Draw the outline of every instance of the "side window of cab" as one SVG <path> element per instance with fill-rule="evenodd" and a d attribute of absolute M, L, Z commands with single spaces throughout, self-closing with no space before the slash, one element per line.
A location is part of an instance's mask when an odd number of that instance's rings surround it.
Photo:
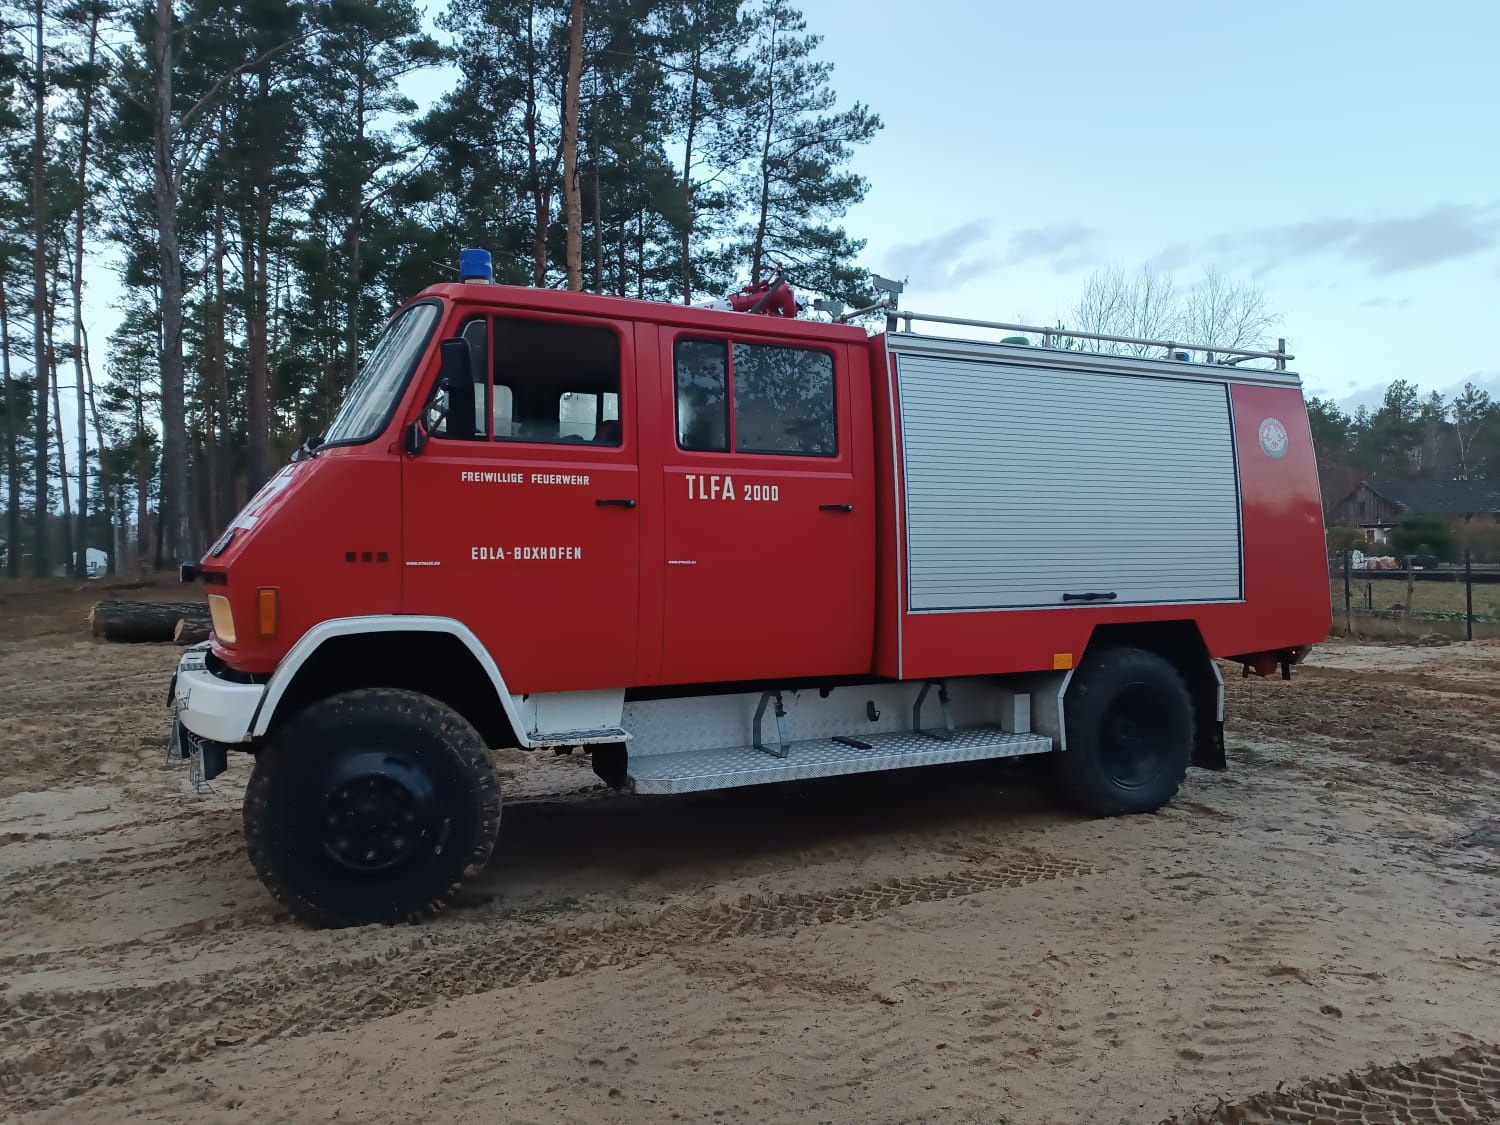
<path fill-rule="evenodd" d="M 470 367 L 474 380 L 472 400 L 449 400 L 449 393 L 440 389 L 433 398 L 428 423 L 432 436 L 454 440 L 619 446 L 622 438 L 620 414 L 621 362 L 619 339 L 612 330 L 598 326 L 506 316 L 476 316 L 465 321 L 458 335 L 469 345 Z"/>
<path fill-rule="evenodd" d="M 683 450 L 826 457 L 838 456 L 833 354 L 821 349 L 737 341 L 683 338 L 675 343 L 673 360 L 678 446 Z"/>
<path fill-rule="evenodd" d="M 505 316 L 492 320 L 493 384 L 492 431 L 495 441 L 610 446 L 621 445 L 621 352 L 619 338 L 613 330 L 602 326 Z"/>

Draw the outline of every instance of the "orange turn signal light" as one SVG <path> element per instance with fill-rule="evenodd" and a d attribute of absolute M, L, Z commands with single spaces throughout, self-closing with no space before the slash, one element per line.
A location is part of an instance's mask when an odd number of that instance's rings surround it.
<path fill-rule="evenodd" d="M 262 587 L 257 590 L 256 606 L 257 634 L 261 639 L 270 639 L 276 635 L 278 624 L 278 589 L 271 587 Z"/>

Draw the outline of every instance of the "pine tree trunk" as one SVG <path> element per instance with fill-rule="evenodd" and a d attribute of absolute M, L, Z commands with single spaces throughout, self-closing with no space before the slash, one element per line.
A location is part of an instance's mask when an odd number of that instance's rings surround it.
<path fill-rule="evenodd" d="M 345 354 L 341 392 L 352 386 L 358 372 L 362 283 L 361 273 L 363 209 L 366 180 L 364 149 L 366 127 L 365 114 L 365 83 L 362 71 L 358 76 L 356 90 L 356 147 L 357 171 L 355 189 L 353 196 L 348 239 L 349 267 L 349 302 L 347 312 Z M 327 418 L 331 420 L 342 393 L 335 395 L 328 404 Z"/>
<path fill-rule="evenodd" d="M 272 433 L 270 429 L 270 361 L 266 319 L 270 310 L 269 247 L 272 188 L 270 184 L 270 152 L 258 150 L 252 172 L 254 207 L 248 217 L 248 225 L 254 228 L 254 237 L 245 241 L 245 298 L 246 302 L 245 355 L 249 368 L 249 399 L 246 410 L 246 421 L 251 429 L 246 457 L 246 489 L 253 493 L 269 478 L 272 459 Z M 270 72 L 263 68 L 258 76 L 258 102 L 263 105 L 270 101 Z"/>
<path fill-rule="evenodd" d="M 203 449 L 202 465 L 206 471 L 206 493 L 204 511 L 210 536 L 216 535 L 221 525 L 220 500 L 222 485 L 220 478 L 222 456 L 217 437 L 219 431 L 218 404 L 214 375 L 220 364 L 224 344 L 221 333 L 215 333 L 213 321 L 218 308 L 212 306 L 203 310 L 203 347 L 208 355 L 209 384 L 206 389 L 200 387 L 205 417 L 201 433 Z M 212 223 L 216 224 L 219 216 L 216 197 Z M 216 242 L 207 252 L 214 255 L 219 248 Z"/>
<path fill-rule="evenodd" d="M 214 331 L 215 353 L 212 367 L 213 387 L 219 431 L 217 444 L 219 493 L 216 497 L 215 534 L 227 522 L 236 506 L 234 502 L 234 483 L 230 452 L 231 448 L 228 411 L 226 308 L 224 268 L 225 252 L 223 190 L 221 182 L 216 188 L 213 224 L 214 254 Z"/>
<path fill-rule="evenodd" d="M 263 377 L 266 352 L 263 320 L 258 311 L 257 294 L 262 283 L 258 273 L 259 255 L 252 211 L 241 217 L 241 262 L 244 291 L 245 330 L 247 367 L 246 402 L 247 439 L 245 449 L 245 471 L 247 492 L 253 494 L 264 481 L 267 470 L 261 435 L 265 431 L 267 388 Z"/>
<path fill-rule="evenodd" d="M 160 364 L 161 380 L 162 453 L 159 510 L 160 527 L 158 540 L 175 558 L 184 559 L 189 555 L 188 530 L 188 480 L 184 366 L 182 348 L 183 296 L 176 210 L 178 185 L 173 164 L 174 138 L 172 91 L 173 54 L 172 49 L 173 8 L 170 0 L 156 0 L 156 19 L 150 55 L 155 72 L 155 204 L 158 229 L 162 335 Z"/>
<path fill-rule="evenodd" d="M 770 194 L 770 150 L 775 118 L 775 48 L 776 28 L 773 21 L 768 61 L 765 114 L 766 120 L 760 163 L 760 178 L 761 184 L 758 221 L 752 249 L 750 279 L 752 285 L 761 278 L 764 248 L 768 225 Z"/>
<path fill-rule="evenodd" d="M 645 270 L 644 255 L 645 238 L 644 225 L 644 207 L 636 212 L 636 261 L 635 265 L 636 281 L 636 299 L 645 300 L 644 277 Z"/>
<path fill-rule="evenodd" d="M 579 101 L 582 59 L 584 8 L 583 0 L 571 0 L 568 62 L 564 95 L 562 146 L 566 235 L 566 264 L 568 289 L 575 291 L 582 290 L 582 212 L 577 170 L 577 158 L 579 123 Z"/>
<path fill-rule="evenodd" d="M 57 445 L 57 459 L 63 518 L 64 573 L 72 572 L 76 550 L 70 491 L 68 485 L 68 467 L 64 436 L 64 420 L 60 402 L 60 383 L 56 353 L 52 343 L 55 327 L 57 293 L 55 284 L 50 286 L 46 322 L 47 340 L 46 361 L 51 389 L 53 432 Z"/>
<path fill-rule="evenodd" d="M 218 423 L 216 397 L 211 386 L 203 396 L 204 422 L 201 432 L 202 452 L 201 464 L 205 472 L 204 493 L 200 507 L 210 537 L 217 534 L 221 526 L 218 508 L 220 485 L 218 474 L 220 457 L 216 439 Z M 206 340 L 205 345 L 210 355 L 210 366 L 213 362 L 214 341 Z"/>
<path fill-rule="evenodd" d="M 694 194 L 691 175 L 693 163 L 695 137 L 698 120 L 698 111 L 701 58 L 701 7 L 694 11 L 698 18 L 694 30 L 694 41 L 691 66 L 692 70 L 688 103 L 688 115 L 685 140 L 681 191 L 682 195 L 684 220 L 680 243 L 684 305 L 692 302 L 691 238 L 694 232 Z"/>
<path fill-rule="evenodd" d="M 88 440 L 82 333 L 82 301 L 87 182 L 94 91 L 93 70 L 96 61 L 99 20 L 99 9 L 93 8 L 90 15 L 87 54 L 88 79 L 81 90 L 81 111 L 79 131 L 79 156 L 74 219 L 74 247 L 72 280 L 72 303 L 75 377 L 77 405 L 78 467 L 78 497 L 76 542 L 79 546 L 74 568 L 74 577 L 81 580 L 87 577 L 88 507 Z"/>
<path fill-rule="evenodd" d="M 593 151 L 593 215 L 594 249 L 593 291 L 603 292 L 604 256 L 604 235 L 602 221 L 601 185 L 597 150 Z"/>
<path fill-rule="evenodd" d="M 528 45 L 525 122 L 528 148 L 528 168 L 533 200 L 534 222 L 533 245 L 533 285 L 540 288 L 546 285 L 547 255 L 546 247 L 550 216 L 550 200 L 540 158 L 537 133 L 538 107 L 536 72 L 539 65 L 534 36 L 534 11 L 528 14 Z"/>
<path fill-rule="evenodd" d="M 8 296 L 5 285 L 5 273 L 0 269 L 0 375 L 3 375 L 6 421 L 7 511 L 6 520 L 6 569 L 8 576 L 14 578 L 19 576 L 21 559 L 20 462 L 16 429 L 19 422 L 19 408 L 14 391 L 11 366 Z"/>
<path fill-rule="evenodd" d="M 31 196 L 33 224 L 33 361 L 35 376 L 34 486 L 35 490 L 33 574 L 44 578 L 48 572 L 49 456 L 49 415 L 44 318 L 47 288 L 46 279 L 45 109 L 46 87 L 44 45 L 43 0 L 33 0 L 35 20 L 34 113 Z"/>
<path fill-rule="evenodd" d="M 89 409 L 94 431 L 96 446 L 99 451 L 99 492 L 110 531 L 106 573 L 113 575 L 119 572 L 123 557 L 123 515 L 116 490 L 110 488 L 105 473 L 105 444 L 100 413 L 98 409 L 86 330 L 82 335 L 83 361 Z"/>
<path fill-rule="evenodd" d="M 146 568 L 150 550 L 150 490 L 151 476 L 149 458 L 149 447 L 143 427 L 136 435 L 136 489 L 137 493 L 136 534 L 136 567 L 143 572 Z"/>
<path fill-rule="evenodd" d="M 101 601 L 91 609 L 88 619 L 92 637 L 102 640 L 131 643 L 169 642 L 174 640 L 179 623 L 186 621 L 189 625 L 208 624 L 210 614 L 206 603 L 164 603 L 115 601 Z"/>

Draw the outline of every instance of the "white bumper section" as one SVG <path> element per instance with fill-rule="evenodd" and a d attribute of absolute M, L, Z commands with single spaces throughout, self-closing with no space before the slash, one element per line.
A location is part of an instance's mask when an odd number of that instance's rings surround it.
<path fill-rule="evenodd" d="M 266 689 L 264 685 L 234 683 L 215 676 L 208 671 L 206 665 L 207 646 L 189 648 L 181 658 L 176 674 L 172 705 L 183 726 L 200 737 L 217 743 L 231 744 L 245 741 L 250 735 L 252 721 Z"/>

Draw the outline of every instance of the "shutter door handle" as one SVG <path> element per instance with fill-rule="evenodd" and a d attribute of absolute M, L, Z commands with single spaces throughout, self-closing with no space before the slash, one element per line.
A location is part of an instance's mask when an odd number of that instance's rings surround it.
<path fill-rule="evenodd" d="M 822 504 L 818 507 L 820 511 L 832 511 L 848 513 L 853 511 L 853 505 L 846 503 L 831 503 L 829 504 Z"/>
<path fill-rule="evenodd" d="M 1085 592 L 1081 593 L 1064 593 L 1061 598 L 1065 602 L 1086 602 L 1111 601 L 1117 598 L 1117 592 Z"/>
<path fill-rule="evenodd" d="M 596 506 L 610 506 L 626 508 L 635 508 L 638 502 L 632 498 L 596 498 Z"/>

